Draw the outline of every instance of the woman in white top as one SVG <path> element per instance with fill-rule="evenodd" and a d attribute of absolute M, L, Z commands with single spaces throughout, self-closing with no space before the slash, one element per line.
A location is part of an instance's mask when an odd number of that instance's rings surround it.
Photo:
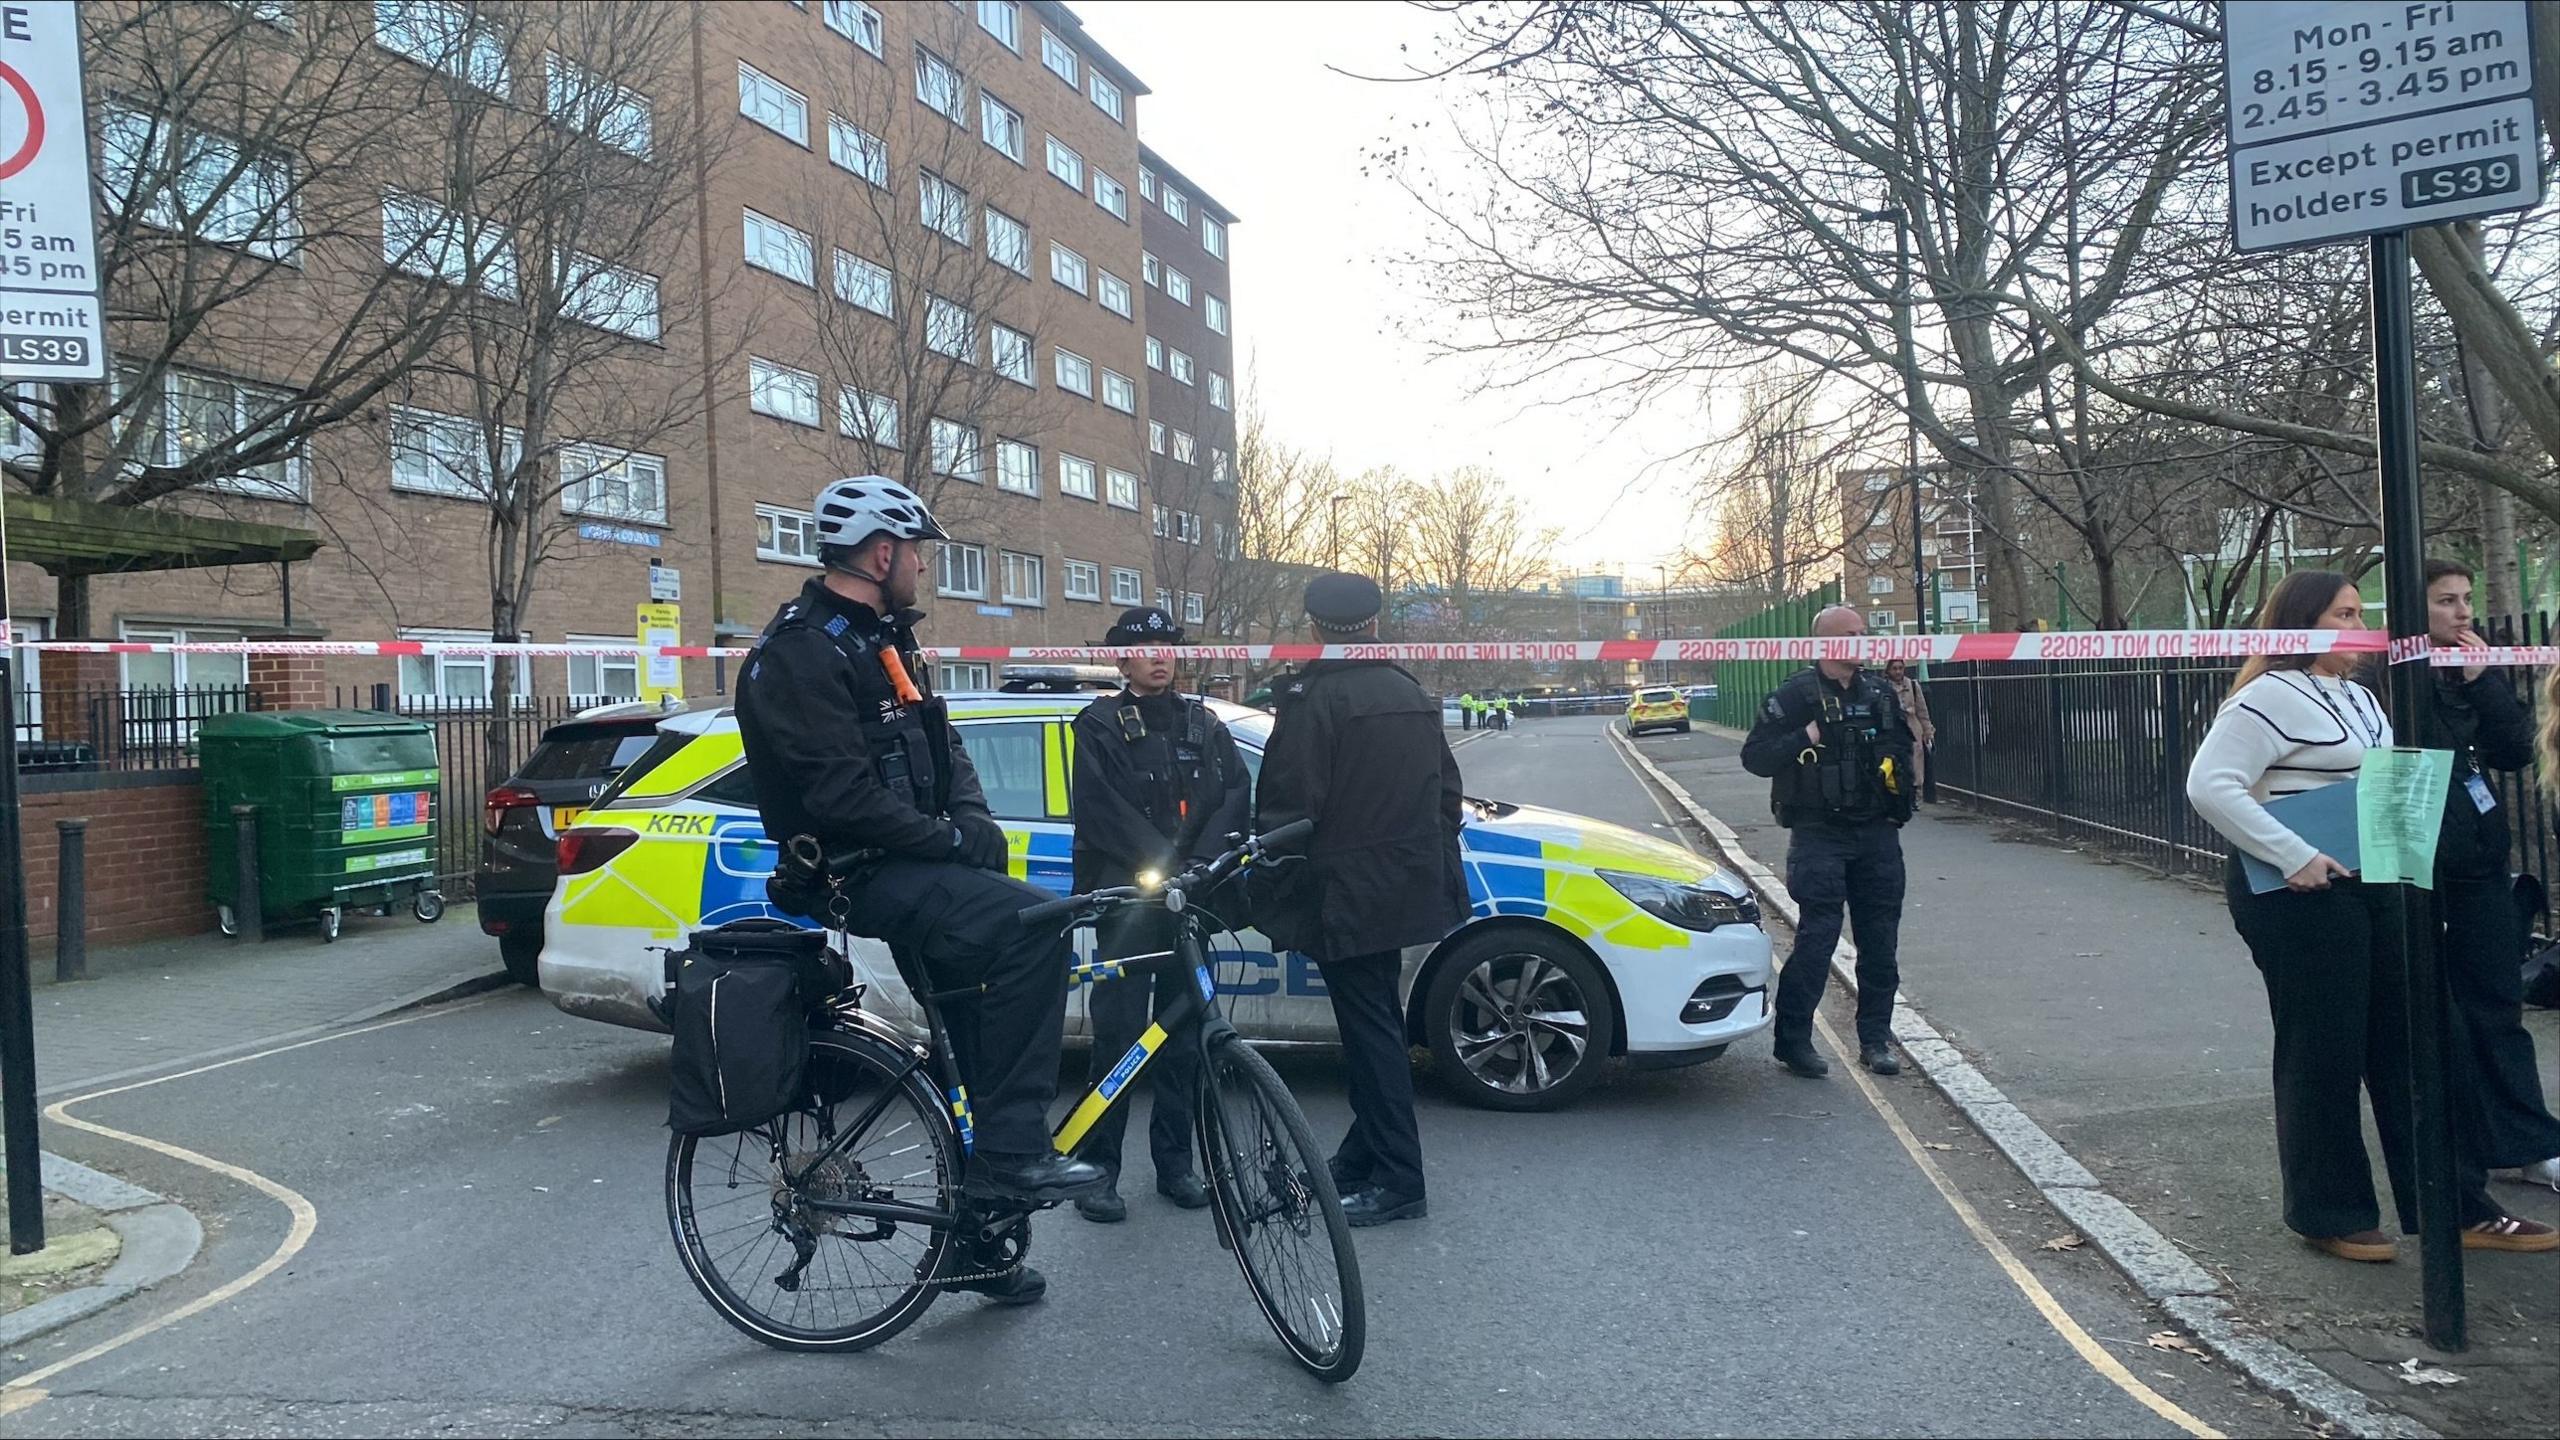
<path fill-rule="evenodd" d="M 2335 652 L 2316 656 L 2256 657 L 2247 662 L 2191 765 L 2186 791 L 2197 812 L 2236 847 L 2226 873 L 2226 902 L 2267 988 L 2274 1033 L 2273 1082 L 2285 1222 L 2323 1251 L 2354 1261 L 2394 1259 L 2394 1241 L 2383 1232 L 2362 1133 L 2358 1090 L 2368 1091 L 2403 1234 L 2417 1230 L 2412 1097 L 2400 928 L 2400 886 L 2367 885 L 2268 811 L 2265 802 L 2354 779 L 2366 750 L 2393 744 L 2389 718 L 2372 692 L 2351 677 L 2365 661 L 2360 654 Z M 2290 574 L 2271 594 L 2254 623 L 2265 629 L 2364 629 L 2361 595 L 2343 574 L 2306 570 Z M 2481 1186 L 2464 1186 L 2462 1224 L 2485 1227 L 2504 1218 Z M 2253 855 L 2287 878 L 2281 889 L 2253 893 L 2239 853 Z"/>

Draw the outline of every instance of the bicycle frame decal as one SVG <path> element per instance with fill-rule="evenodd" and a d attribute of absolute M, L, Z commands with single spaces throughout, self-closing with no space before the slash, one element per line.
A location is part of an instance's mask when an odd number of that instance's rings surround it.
<path fill-rule="evenodd" d="M 956 1085 L 949 1092 L 950 1104 L 964 1152 L 974 1152 L 972 1114 L 965 1085 Z"/>
<path fill-rule="evenodd" d="M 1195 965 L 1195 979 L 1204 1002 L 1214 1003 L 1216 992 L 1216 985 L 1210 970 L 1205 964 Z"/>
<path fill-rule="evenodd" d="M 1110 1108 L 1116 1096 L 1150 1059 L 1154 1051 L 1166 1041 L 1168 1033 L 1160 1023 L 1150 1023 L 1134 1045 L 1113 1068 L 1083 1099 L 1053 1135 L 1053 1148 L 1061 1153 L 1072 1153 L 1093 1127 Z"/>

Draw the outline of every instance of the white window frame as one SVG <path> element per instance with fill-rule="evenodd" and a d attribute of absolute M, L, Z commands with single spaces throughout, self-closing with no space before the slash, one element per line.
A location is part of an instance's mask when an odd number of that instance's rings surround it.
<path fill-rule="evenodd" d="M 654 138 L 654 110 L 647 96 L 640 91 L 611 82 L 557 52 L 545 52 L 545 110 L 550 117 L 610 147 L 645 161 L 652 157 Z"/>
<path fill-rule="evenodd" d="M 1138 569 L 1114 566 L 1111 570 L 1111 603 L 1126 606 L 1133 606 L 1141 603 L 1143 596 L 1143 576 Z"/>
<path fill-rule="evenodd" d="M 481 425 L 473 419 L 405 406 L 392 407 L 389 434 L 389 487 L 396 492 L 486 503 L 494 486 Z M 507 453 L 502 459 L 511 469 L 518 458 L 521 438 L 511 432 L 504 437 Z"/>
<path fill-rule="evenodd" d="M 651 343 L 661 339 L 660 280 L 657 276 L 608 264 L 580 251 L 555 256 L 562 314 L 581 323 Z"/>
<path fill-rule="evenodd" d="M 504 97 L 509 91 L 508 58 L 502 33 L 470 10 L 450 0 L 374 0 L 375 42 L 382 48 L 452 76 L 488 93 Z"/>
<path fill-rule="evenodd" d="M 1036 340 L 1032 335 L 995 321 L 990 327 L 991 366 L 998 376 L 1037 389 Z"/>
<path fill-rule="evenodd" d="M 1871 631 L 1877 633 L 1892 633 L 1898 630 L 1899 622 L 1896 611 L 1889 609 L 1874 609 L 1869 614 L 1869 623 Z"/>
<path fill-rule="evenodd" d="M 1101 398 L 1106 407 L 1125 413 L 1135 414 L 1137 390 L 1134 379 L 1107 368 L 1103 370 Z"/>
<path fill-rule="evenodd" d="M 884 58 L 884 25 L 880 11 L 860 0 L 823 0 L 822 18 L 825 25 L 877 58 Z"/>
<path fill-rule="evenodd" d="M 1117 123 L 1125 124 L 1125 95 L 1120 86 L 1097 69 L 1089 69 L 1088 82 L 1088 95 L 1094 105 Z"/>
<path fill-rule="evenodd" d="M 947 541 L 937 547 L 937 574 L 936 593 L 945 597 L 984 600 L 987 594 L 986 585 L 987 576 L 986 551 L 983 545 L 969 542 Z"/>
<path fill-rule="evenodd" d="M 1224 222 L 1204 213 L 1202 219 L 1202 245 L 1205 252 L 1223 261 L 1228 257 L 1227 227 Z"/>
<path fill-rule="evenodd" d="M 1164 293 L 1175 302 L 1188 306 L 1192 303 L 1194 292 L 1191 277 L 1168 265 L 1164 272 Z"/>
<path fill-rule="evenodd" d="M 502 656 L 437 654 L 400 657 L 397 668 L 398 696 L 402 708 L 456 707 L 475 700 L 486 710 L 495 670 L 502 661 Z M 405 640 L 457 643 L 491 643 L 491 632 L 454 629 L 401 627 L 396 637 Z M 533 685 L 530 658 L 516 657 L 515 702 L 523 705 Z M 478 695 L 454 695 L 447 678 L 451 673 L 478 673 L 481 687 Z M 413 685 L 413 679 L 426 679 L 427 685 Z"/>
<path fill-rule="evenodd" d="M 1229 333 L 1229 317 L 1227 305 L 1223 298 L 1215 295 L 1202 296 L 1204 318 L 1207 328 L 1214 333 L 1225 335 Z"/>
<path fill-rule="evenodd" d="M 810 234 L 750 208 L 743 208 L 743 252 L 745 264 L 814 289 L 814 241 Z"/>
<path fill-rule="evenodd" d="M 1107 271 L 1098 271 L 1096 298 L 1099 304 L 1108 311 L 1125 319 L 1134 319 L 1134 293 L 1127 281 Z"/>
<path fill-rule="evenodd" d="M 1041 495 L 1041 472 L 1038 448 L 1030 444 L 1009 438 L 1000 438 L 996 443 L 996 464 L 997 488 L 1004 491 L 1036 497 Z"/>
<path fill-rule="evenodd" d="M 106 193 L 99 198 L 113 212 L 131 211 L 145 225 L 293 264 L 301 243 L 291 157 L 273 152 L 244 162 L 239 142 L 213 131 L 181 126 L 125 106 L 99 106 L 99 170 Z"/>
<path fill-rule="evenodd" d="M 902 446 L 899 403 L 894 397 L 841 384 L 838 391 L 838 418 L 840 434 L 894 451 Z"/>
<path fill-rule="evenodd" d="M 221 387 L 227 402 L 227 426 L 193 453 L 199 453 L 241 432 L 259 411 L 287 398 L 290 392 L 205 371 L 166 366 L 153 383 L 157 394 L 130 410 L 114 431 L 120 437 L 125 426 L 141 422 L 153 428 L 135 451 L 135 459 L 145 464 L 180 465 L 191 459 L 184 408 L 198 397 L 181 395 L 183 386 L 200 386 L 210 400 L 212 387 Z M 251 498 L 297 503 L 307 502 L 309 476 L 300 451 L 248 473 L 227 475 L 203 482 L 198 488 Z M 129 392 L 136 372 L 119 367 L 117 389 Z"/>
<path fill-rule="evenodd" d="M 1168 185 L 1162 185 L 1160 189 L 1159 203 L 1161 207 L 1172 219 L 1188 225 L 1189 200 L 1182 192 Z"/>
<path fill-rule="evenodd" d="M 1053 370 L 1055 382 L 1059 388 L 1089 399 L 1094 397 L 1095 364 L 1087 358 L 1061 347 L 1053 347 Z"/>
<path fill-rule="evenodd" d="M 1151 169 L 1141 166 L 1139 170 L 1139 187 L 1142 198 L 1152 202 L 1157 198 L 1158 190 L 1157 177 Z"/>
<path fill-rule="evenodd" d="M 973 484 L 983 484 L 985 461 L 982 440 L 976 427 L 934 416 L 929 425 L 929 457 L 935 473 Z"/>
<path fill-rule="evenodd" d="M 739 63 L 739 108 L 742 116 L 803 148 L 808 148 L 808 103 L 805 96 L 741 59 Z"/>
<path fill-rule="evenodd" d="M 1046 565 L 1044 556 L 1024 552 L 1001 550 L 1001 603 L 1036 608 L 1046 608 Z"/>
<path fill-rule="evenodd" d="M 567 696 L 602 703 L 638 699 L 641 662 L 637 655 L 574 655 L 563 657 Z M 631 643 L 631 637 L 569 633 L 563 637 L 568 644 L 614 645 Z M 580 686 L 581 667 L 585 668 L 588 685 Z M 616 676 L 623 682 L 620 688 L 610 688 Z"/>
<path fill-rule="evenodd" d="M 1031 238 L 1028 225 L 989 205 L 981 208 L 981 216 L 987 256 L 990 260 L 1026 278 L 1030 275 Z"/>
<path fill-rule="evenodd" d="M 1099 603 L 1102 599 L 1102 567 L 1094 562 L 1069 557 L 1064 560 L 1062 580 L 1062 598 L 1068 601 L 1079 601 Z"/>
<path fill-rule="evenodd" d="M 939 354 L 972 365 L 978 364 L 978 341 L 975 315 L 965 306 L 941 296 L 928 296 L 925 324 L 925 338 L 928 348 Z"/>
<path fill-rule="evenodd" d="M 1082 155 L 1053 134 L 1046 135 L 1045 167 L 1051 175 L 1081 195 L 1084 190 L 1086 167 Z"/>
<path fill-rule="evenodd" d="M 1159 258 L 1150 252 L 1142 252 L 1142 280 L 1150 287 L 1161 287 L 1162 266 Z"/>
<path fill-rule="evenodd" d="M 1162 421 L 1149 420 L 1149 448 L 1151 453 L 1162 455 L 1166 453 L 1168 428 Z"/>
<path fill-rule="evenodd" d="M 894 276 L 886 267 L 848 251 L 836 249 L 833 256 L 833 288 L 837 299 L 885 318 L 894 314 Z"/>
<path fill-rule="evenodd" d="M 1158 337 L 1148 336 L 1145 340 L 1145 361 L 1147 368 L 1161 372 L 1165 364 L 1165 347 Z"/>
<path fill-rule="evenodd" d="M 1020 15 L 1014 0 L 977 0 L 975 9 L 978 26 L 1015 54 L 1020 54 Z"/>
<path fill-rule="evenodd" d="M 751 355 L 749 366 L 751 411 L 788 422 L 815 428 L 819 423 L 819 380 L 814 374 Z M 797 403 L 805 392 L 806 404 Z"/>
<path fill-rule="evenodd" d="M 563 445 L 557 457 L 563 513 L 663 527 L 667 522 L 668 489 L 665 456 L 584 444 Z"/>
<path fill-rule="evenodd" d="M 1059 488 L 1062 495 L 1091 501 L 1098 500 L 1098 469 L 1093 461 L 1061 452 L 1059 456 Z"/>
<path fill-rule="evenodd" d="M 1044 29 L 1042 33 L 1042 65 L 1072 87 L 1078 83 L 1078 69 L 1080 57 L 1074 47 L 1055 32 Z"/>
<path fill-rule="evenodd" d="M 1185 591 L 1182 596 L 1183 608 L 1183 623 L 1192 626 L 1205 624 L 1206 616 L 1206 598 L 1202 593 Z"/>
<path fill-rule="evenodd" d="M 938 663 L 937 691 L 945 695 L 991 690 L 993 686 L 992 666 L 986 662 L 943 661 Z"/>
<path fill-rule="evenodd" d="M 1182 464 L 1197 464 L 1197 441 L 1194 435 L 1176 428 L 1172 433 L 1172 460 Z"/>
<path fill-rule="evenodd" d="M 889 187 L 888 148 L 885 140 L 852 121 L 831 112 L 828 117 L 829 131 L 828 155 L 832 163 L 859 176 L 877 188 L 885 189 Z"/>
<path fill-rule="evenodd" d="M 469 281 L 475 264 L 479 270 L 478 289 L 502 299 L 515 299 L 518 293 L 517 256 L 503 227 L 454 211 L 428 197 L 386 189 L 383 207 L 383 256 L 385 263 L 410 274 L 457 285 Z"/>
<path fill-rule="evenodd" d="M 1027 130 L 1022 114 L 982 87 L 979 93 L 981 115 L 980 132 L 983 143 L 1018 164 L 1025 163 Z"/>
<path fill-rule="evenodd" d="M 1232 398 L 1231 383 L 1225 375 L 1212 371 L 1208 377 L 1208 399 L 1213 408 L 1224 410 L 1232 410 Z"/>
<path fill-rule="evenodd" d="M 1170 538 L 1170 507 L 1162 503 L 1154 503 L 1151 508 L 1151 532 L 1154 537 L 1160 539 Z"/>
<path fill-rule="evenodd" d="M 1098 207 L 1125 223 L 1129 217 L 1127 186 L 1098 168 L 1091 169 L 1093 198 Z"/>
<path fill-rule="evenodd" d="M 929 109 L 956 125 L 967 125 L 967 83 L 958 66 L 919 43 L 916 47 L 915 97 Z"/>
<path fill-rule="evenodd" d="M 1053 240 L 1050 255 L 1050 275 L 1055 282 L 1074 291 L 1081 297 L 1087 295 L 1090 282 L 1091 267 L 1087 259 L 1079 253 Z"/>
<path fill-rule="evenodd" d="M 1179 383 L 1189 385 L 1195 383 L 1196 367 L 1192 356 L 1177 349 L 1169 351 L 1168 362 L 1168 374 Z"/>
<path fill-rule="evenodd" d="M 967 190 L 930 170 L 921 170 L 920 174 L 919 197 L 919 220 L 925 228 L 959 245 L 966 246 L 972 244 L 972 220 L 970 196 Z"/>
<path fill-rule="evenodd" d="M 1877 574 L 1869 576 L 1867 593 L 1872 596 L 1893 594 L 1896 588 L 1894 576 L 1886 574 Z"/>
<path fill-rule="evenodd" d="M 1133 472 L 1105 467 L 1105 503 L 1111 507 L 1135 512 L 1139 508 L 1138 489 L 1138 476 Z"/>

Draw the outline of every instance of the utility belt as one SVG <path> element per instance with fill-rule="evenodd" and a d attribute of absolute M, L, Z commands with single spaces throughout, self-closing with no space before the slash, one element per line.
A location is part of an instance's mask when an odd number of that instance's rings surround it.
<path fill-rule="evenodd" d="M 767 883 L 768 898 L 781 909 L 818 920 L 828 929 L 845 930 L 852 915 L 848 892 L 888 857 L 885 851 L 875 848 L 858 848 L 828 853 L 814 836 L 803 833 L 785 840 L 775 871 Z"/>

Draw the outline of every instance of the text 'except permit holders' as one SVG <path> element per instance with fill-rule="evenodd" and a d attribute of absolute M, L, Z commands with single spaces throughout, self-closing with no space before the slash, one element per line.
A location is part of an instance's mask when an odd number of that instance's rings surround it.
<path fill-rule="evenodd" d="M 2532 99 L 2521 96 L 2487 106 L 2294 139 L 2249 149 L 2235 156 L 2235 229 L 2239 249 L 2255 250 L 2422 225 L 2492 209 L 2524 208 L 2540 202 L 2541 190 Z"/>

